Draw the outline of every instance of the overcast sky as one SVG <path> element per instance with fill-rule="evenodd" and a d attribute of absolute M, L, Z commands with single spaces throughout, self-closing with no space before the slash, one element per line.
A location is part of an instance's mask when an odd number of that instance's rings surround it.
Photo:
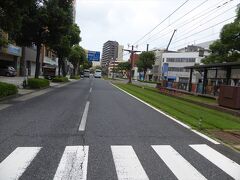
<path fill-rule="evenodd" d="M 119 44 L 124 45 L 124 48 L 128 48 L 128 44 L 133 44 L 151 30 L 155 27 L 167 17 L 176 9 L 183 4 L 187 0 L 77 0 L 76 15 L 76 23 L 80 26 L 82 41 L 80 45 L 89 50 L 102 51 L 103 43 L 109 40 L 115 40 L 119 42 Z M 138 50 L 145 50 L 148 42 L 150 45 L 150 49 L 157 48 L 166 48 L 166 47 L 174 29 L 178 29 L 173 39 L 169 49 L 174 50 L 179 49 L 189 44 L 195 44 L 219 38 L 219 32 L 224 24 L 232 22 L 236 13 L 236 8 L 240 0 L 190 0 L 169 18 L 161 24 L 151 33 L 137 43 L 138 47 Z"/>

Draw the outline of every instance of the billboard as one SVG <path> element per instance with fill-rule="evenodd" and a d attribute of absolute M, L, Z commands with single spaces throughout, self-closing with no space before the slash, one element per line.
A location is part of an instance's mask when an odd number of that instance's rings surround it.
<path fill-rule="evenodd" d="M 167 77 L 168 75 L 168 63 L 164 63 L 162 67 L 162 72 L 163 76 Z"/>
<path fill-rule="evenodd" d="M 100 61 L 100 52 L 98 51 L 89 51 L 88 49 L 87 53 L 87 57 L 88 61 Z"/>

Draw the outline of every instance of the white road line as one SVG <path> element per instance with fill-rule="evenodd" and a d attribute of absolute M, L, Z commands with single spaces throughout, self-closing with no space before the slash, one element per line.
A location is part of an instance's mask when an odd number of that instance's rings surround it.
<path fill-rule="evenodd" d="M 86 122 L 88 113 L 89 107 L 90 102 L 88 100 L 87 103 L 86 103 L 82 118 L 80 124 L 79 129 L 77 130 L 81 131 L 85 131 Z"/>
<path fill-rule="evenodd" d="M 54 180 L 79 180 L 86 180 L 87 178 L 87 171 L 88 157 L 88 153 L 89 147 L 87 146 L 66 146 L 62 157 L 54 177 Z"/>
<path fill-rule="evenodd" d="M 90 88 L 89 93 L 93 92 L 92 91 L 92 88 Z"/>
<path fill-rule="evenodd" d="M 148 103 L 146 103 L 146 102 L 131 94 L 115 85 L 111 83 L 109 83 L 118 89 L 122 91 L 132 97 L 136 99 L 146 105 L 162 114 L 172 120 L 184 127 L 188 129 L 197 134 L 203 138 L 204 138 L 209 141 L 213 143 L 214 144 L 220 144 L 220 143 L 213 139 L 193 129 L 189 126 L 183 123 L 179 120 L 175 119 L 177 118 L 172 117 L 164 112 L 156 108 Z"/>
<path fill-rule="evenodd" d="M 139 160 L 132 147 L 130 146 L 111 146 L 112 153 L 118 178 L 118 180 L 149 180 L 149 179 Z"/>
<path fill-rule="evenodd" d="M 240 180 L 240 165 L 228 158 L 223 155 L 210 147 L 208 145 L 202 144 L 198 144 L 200 145 L 188 145 L 191 147 L 196 151 L 199 153 L 211 162 L 224 171 L 228 174 L 235 179 Z"/>
<path fill-rule="evenodd" d="M 0 110 L 6 109 L 7 108 L 11 106 L 11 104 L 0 104 Z"/>
<path fill-rule="evenodd" d="M 190 130 L 195 133 L 209 141 L 213 143 L 214 144 L 220 144 L 220 143 L 207 136 L 206 135 L 199 132 L 193 129 Z"/>
<path fill-rule="evenodd" d="M 1 162 L 0 167 L 0 180 L 11 180 L 20 178 L 20 177 L 26 169 L 37 154 L 40 151 L 41 147 L 18 147 L 4 160 Z"/>
<path fill-rule="evenodd" d="M 155 151 L 166 164 L 169 168 L 175 175 L 178 179 L 185 180 L 194 180 L 194 179 L 198 180 L 207 179 L 200 173 L 186 160 L 175 150 L 169 145 L 152 145 L 152 147 Z"/>

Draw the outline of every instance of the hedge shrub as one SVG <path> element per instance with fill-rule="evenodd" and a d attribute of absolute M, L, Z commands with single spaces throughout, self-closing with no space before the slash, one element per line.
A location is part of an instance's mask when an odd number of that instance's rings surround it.
<path fill-rule="evenodd" d="M 17 94 L 18 91 L 16 86 L 15 85 L 2 82 L 0 82 L 0 98 L 5 97 L 11 95 Z"/>
<path fill-rule="evenodd" d="M 80 79 L 80 76 L 74 76 L 72 75 L 71 74 L 70 79 Z"/>
<path fill-rule="evenodd" d="M 41 79 L 33 78 L 29 78 L 28 81 L 28 87 L 32 89 L 38 89 L 42 88 L 49 87 L 50 83 L 47 79 Z"/>
<path fill-rule="evenodd" d="M 52 82 L 68 82 L 69 81 L 67 77 L 57 77 L 53 78 Z"/>

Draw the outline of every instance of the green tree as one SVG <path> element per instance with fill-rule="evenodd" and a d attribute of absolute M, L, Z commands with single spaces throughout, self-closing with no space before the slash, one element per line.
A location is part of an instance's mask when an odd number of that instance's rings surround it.
<path fill-rule="evenodd" d="M 78 68 L 80 67 L 80 64 L 84 62 L 85 60 L 86 62 L 86 53 L 82 47 L 78 45 L 76 45 L 72 47 L 71 50 L 69 57 L 69 61 L 73 64 L 74 69 L 73 71 L 73 75 L 76 75 L 76 72 L 78 72 Z"/>
<path fill-rule="evenodd" d="M 83 64 L 82 64 L 84 69 L 88 69 L 92 67 L 92 62 L 88 61 L 89 60 L 84 60 Z"/>
<path fill-rule="evenodd" d="M 117 69 L 117 71 L 121 72 L 126 71 L 130 71 L 131 69 L 131 63 L 127 61 L 126 62 L 122 62 L 118 64 Z"/>
<path fill-rule="evenodd" d="M 151 51 L 147 52 L 142 52 L 139 57 L 139 60 L 137 62 L 138 71 L 140 72 L 143 71 L 144 73 L 144 79 L 147 71 L 147 69 L 152 69 L 152 67 L 155 62 L 155 56 L 154 52 L 150 52 Z"/>
<path fill-rule="evenodd" d="M 102 67 L 97 65 L 97 66 L 94 67 L 95 71 L 97 69 L 102 70 Z"/>
<path fill-rule="evenodd" d="M 235 20 L 231 23 L 224 26 L 221 31 L 220 35 L 220 39 L 214 42 L 210 45 L 210 49 L 212 52 L 209 56 L 203 59 L 202 62 L 206 64 L 211 63 L 227 62 L 231 62 L 240 61 L 240 9 L 238 9 L 237 16 Z"/>
<path fill-rule="evenodd" d="M 23 16 L 23 15 L 28 8 L 30 7 L 31 3 L 34 0 L 26 0 L 22 1 L 16 0 L 2 0 L 0 3 L 0 47 L 7 44 L 7 39 L 2 36 L 2 32 L 1 31 L 4 31 L 10 34 L 17 29 L 20 29 L 22 24 Z"/>
<path fill-rule="evenodd" d="M 13 34 L 15 40 L 16 40 L 17 44 L 24 46 L 30 46 L 33 44 L 35 44 L 37 48 L 36 59 L 36 65 L 35 78 L 39 78 L 40 66 L 40 52 L 42 45 L 42 44 L 46 43 L 47 36 L 49 35 L 49 31 L 47 25 L 48 15 L 45 1 L 39 0 L 35 1 L 32 1 L 30 6 L 28 10 L 25 13 L 22 18 L 22 24 L 20 29 L 15 29 L 14 33 Z"/>
<path fill-rule="evenodd" d="M 75 44 L 77 44 L 81 41 L 80 35 L 80 31 L 79 27 L 75 24 L 73 24 L 72 9 L 72 1 L 56 0 L 49 0 L 48 3 L 48 11 L 49 15 L 48 26 L 49 32 L 50 32 L 47 40 L 47 44 L 57 55 L 59 59 L 58 63 L 59 69 L 58 73 L 60 77 L 60 69 L 62 69 L 62 72 L 63 76 L 66 76 L 66 70 L 64 61 L 69 55 L 71 51 L 71 47 Z"/>

